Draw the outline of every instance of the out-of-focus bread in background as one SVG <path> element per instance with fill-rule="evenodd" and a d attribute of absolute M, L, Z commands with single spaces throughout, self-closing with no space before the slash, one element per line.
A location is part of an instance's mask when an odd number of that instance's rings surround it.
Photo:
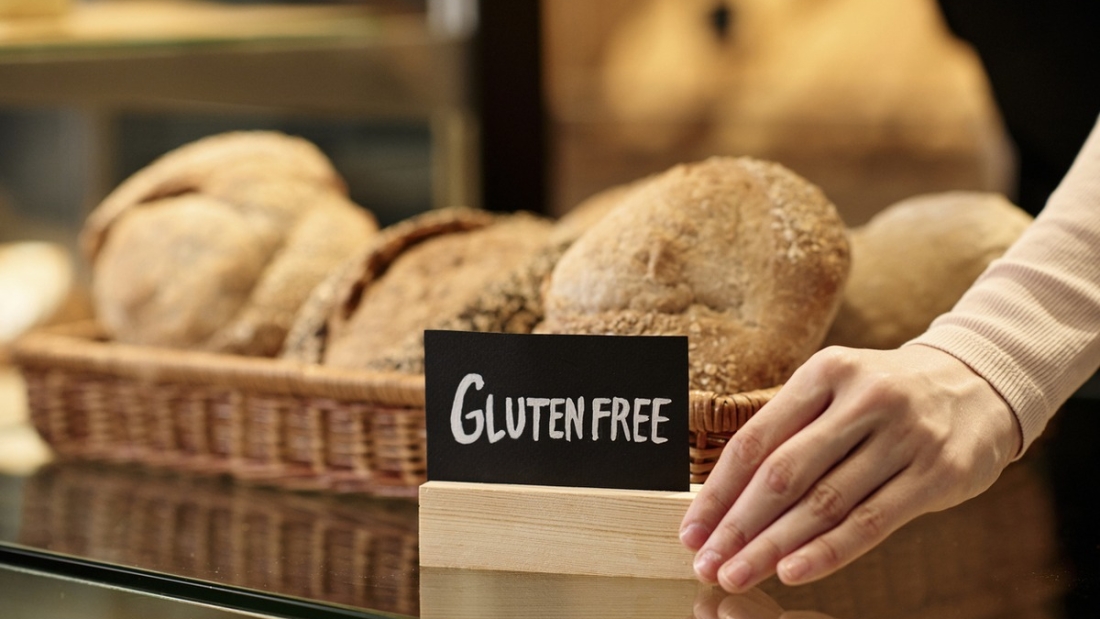
<path fill-rule="evenodd" d="M 0 346 L 9 344 L 22 334 L 34 327 L 46 323 L 56 316 L 70 301 L 74 285 L 74 271 L 72 258 L 65 249 L 55 244 L 43 242 L 16 242 L 0 244 Z"/>
<path fill-rule="evenodd" d="M 326 275 L 378 231 L 373 214 L 348 200 L 345 183 L 323 152 L 307 140 L 272 131 L 240 131 L 209 136 L 169 152 L 121 183 L 88 217 L 80 238 L 92 268 L 96 316 L 114 339 L 133 344 L 202 349 L 239 354 L 271 356 L 277 354 L 301 304 Z"/>
<path fill-rule="evenodd" d="M 950 310 L 991 262 L 1002 255 L 1032 221 L 1032 217 L 999 194 L 970 192 L 947 192 L 913 197 L 888 206 L 866 224 L 851 231 L 852 267 L 839 312 L 826 339 L 826 344 L 883 349 L 895 348 L 923 332 L 937 316 Z"/>
<path fill-rule="evenodd" d="M 50 459 L 49 450 L 27 421 L 26 388 L 18 371 L 7 362 L 8 349 L 16 338 L 37 326 L 62 319 L 62 315 L 73 311 L 75 294 L 73 261 L 69 252 L 57 244 L 34 241 L 0 243 L 0 474 L 21 474 L 29 472 Z"/>
<path fill-rule="evenodd" d="M 602 189 L 660 171 L 682 161 L 700 160 L 712 155 L 747 155 L 782 163 L 821 187 L 837 206 L 848 225 L 862 224 L 881 207 L 909 196 L 958 189 L 1007 192 L 1013 175 L 1012 153 L 978 59 L 971 49 L 951 36 L 932 0 L 603 0 L 558 0 L 543 3 L 547 67 L 546 84 L 554 132 L 553 206 L 559 213 Z"/>
<path fill-rule="evenodd" d="M 0 0 L 0 18 L 13 17 L 13 18 L 54 16 L 63 14 L 71 8 L 72 0 Z"/>

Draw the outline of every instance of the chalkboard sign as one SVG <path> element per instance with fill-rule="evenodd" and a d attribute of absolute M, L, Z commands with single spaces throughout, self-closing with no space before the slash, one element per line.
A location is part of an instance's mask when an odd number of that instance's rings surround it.
<path fill-rule="evenodd" d="M 425 331 L 427 458 L 427 476 L 432 480 L 680 491 L 688 490 L 688 368 L 687 337 L 559 335 L 527 335 L 446 331 Z"/>

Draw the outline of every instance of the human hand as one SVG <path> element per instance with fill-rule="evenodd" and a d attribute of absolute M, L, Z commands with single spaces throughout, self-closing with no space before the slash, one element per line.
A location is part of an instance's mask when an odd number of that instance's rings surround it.
<path fill-rule="evenodd" d="M 1022 437 L 1014 414 L 989 384 L 959 360 L 937 349 L 918 345 L 887 351 L 828 348 L 818 353 L 797 370 L 781 391 L 730 439 L 711 474 L 682 521 L 680 537 L 684 544 L 697 552 L 694 565 L 699 578 L 733 592 L 744 591 L 775 573 L 785 584 L 799 584 L 825 577 L 868 551 L 908 521 L 924 513 L 946 509 L 973 497 L 989 487 L 1020 449 Z"/>

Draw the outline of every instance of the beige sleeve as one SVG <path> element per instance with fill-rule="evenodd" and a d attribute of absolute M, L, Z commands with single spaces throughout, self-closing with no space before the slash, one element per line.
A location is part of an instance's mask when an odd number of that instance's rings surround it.
<path fill-rule="evenodd" d="M 1057 409 L 1100 367 L 1100 125 L 1098 121 L 1072 167 L 1037 219 L 1001 259 L 993 262 L 950 312 L 939 317 L 924 334 L 908 343 L 933 346 L 957 357 L 989 381 L 1014 410 L 1022 429 L 1024 450 L 1035 440 Z"/>

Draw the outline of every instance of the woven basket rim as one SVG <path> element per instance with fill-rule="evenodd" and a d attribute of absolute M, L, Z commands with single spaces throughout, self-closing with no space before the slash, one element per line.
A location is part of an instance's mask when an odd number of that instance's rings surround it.
<path fill-rule="evenodd" d="M 425 403 L 424 376 L 332 367 L 283 359 L 254 357 L 181 349 L 161 348 L 105 341 L 101 328 L 93 320 L 37 329 L 19 338 L 11 348 L 11 360 L 18 366 L 104 374 L 147 383 L 173 383 L 220 387 L 301 397 L 323 397 L 345 400 L 362 400 L 390 406 L 423 407 Z M 722 394 L 692 389 L 689 394 L 689 428 L 694 432 L 733 433 L 778 392 L 779 386 L 731 394 Z"/>
<path fill-rule="evenodd" d="M 328 397 L 347 400 L 360 399 L 393 406 L 422 407 L 424 403 L 424 376 L 337 368 L 274 358 L 249 357 L 193 350 L 159 348 L 103 341 L 101 329 L 91 320 L 32 331 L 17 340 L 12 349 L 12 360 L 19 366 L 59 369 L 75 372 L 101 373 L 149 383 L 176 383 L 231 388 L 302 397 Z"/>

